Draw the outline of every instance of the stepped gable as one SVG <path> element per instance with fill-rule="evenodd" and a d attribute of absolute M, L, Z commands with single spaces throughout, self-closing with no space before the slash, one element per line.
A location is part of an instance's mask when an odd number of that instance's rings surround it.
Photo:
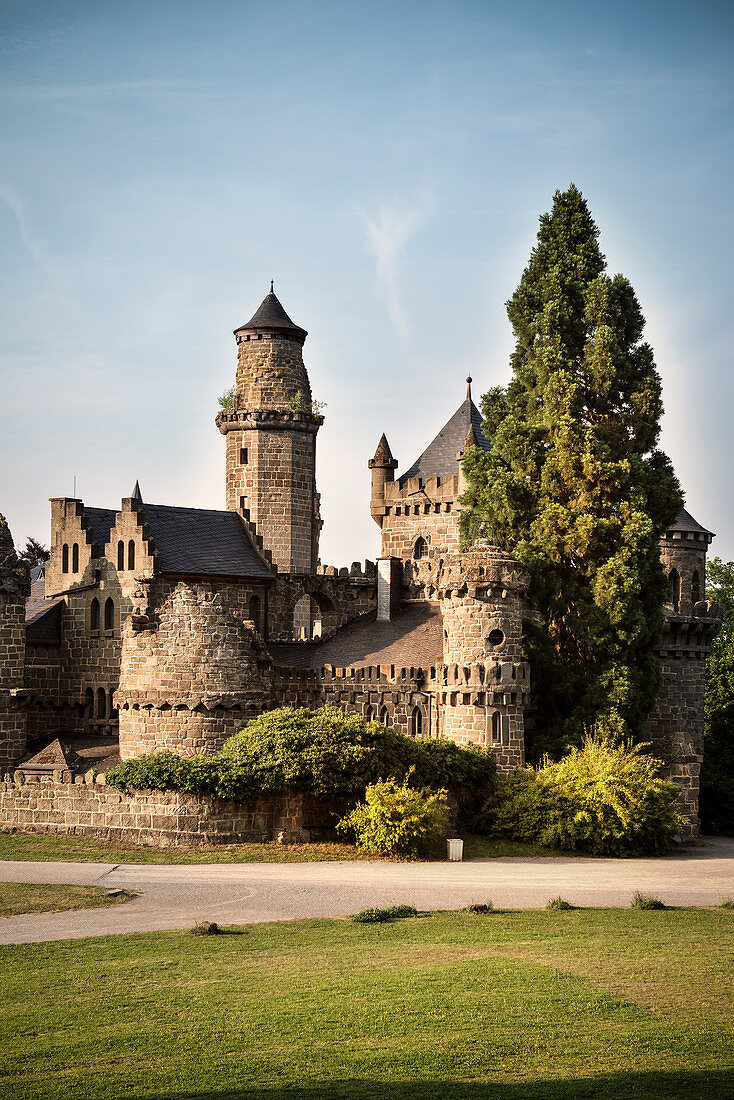
<path fill-rule="evenodd" d="M 464 447 L 471 428 L 473 430 L 477 445 L 483 450 L 490 451 L 492 446 L 482 432 L 482 417 L 472 398 L 468 396 L 422 454 L 398 479 L 402 488 L 409 478 L 418 477 L 425 479 L 438 476 L 445 477 L 460 474 L 460 465 L 457 455 Z"/>
<path fill-rule="evenodd" d="M 147 524 L 159 557 L 161 572 L 177 575 L 234 577 L 246 579 L 272 580 L 272 573 L 251 543 L 241 518 L 236 512 L 146 504 L 139 507 L 138 516 Z"/>
<path fill-rule="evenodd" d="M 280 330 L 289 331 L 300 336 L 305 340 L 307 331 L 294 323 L 290 318 L 279 300 L 273 291 L 273 285 L 271 281 L 271 289 L 249 321 L 233 331 L 235 334 L 250 330 Z"/>
<path fill-rule="evenodd" d="M 402 609 L 393 620 L 377 622 L 375 610 L 348 624 L 323 641 L 305 644 L 270 644 L 269 649 L 277 666 L 299 668 L 320 668 L 326 665 L 337 667 L 359 667 L 373 665 L 393 665 L 401 667 L 430 667 L 442 662 L 442 620 L 440 610 L 434 605 L 423 603 Z"/>

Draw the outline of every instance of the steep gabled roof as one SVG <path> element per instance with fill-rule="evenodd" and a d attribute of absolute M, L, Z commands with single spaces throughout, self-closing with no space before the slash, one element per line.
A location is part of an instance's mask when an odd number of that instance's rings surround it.
<path fill-rule="evenodd" d="M 477 446 L 486 451 L 491 450 L 491 445 L 482 432 L 482 418 L 478 408 L 468 396 L 414 464 L 398 478 L 401 485 L 410 477 L 429 477 L 459 475 L 460 469 L 457 454 L 464 447 L 470 428 L 473 428 Z"/>
<path fill-rule="evenodd" d="M 246 531 L 241 517 L 236 512 L 146 504 L 139 506 L 138 515 L 147 523 L 160 559 L 161 572 L 179 575 L 220 576 L 267 580 L 272 579 L 272 573 L 254 548 Z"/>
<path fill-rule="evenodd" d="M 278 298 L 273 291 L 271 281 L 271 289 L 262 302 L 250 320 L 235 330 L 235 333 L 250 329 L 265 329 L 290 330 L 301 335 L 305 338 L 307 334 L 306 330 L 295 324 L 287 314 Z"/>

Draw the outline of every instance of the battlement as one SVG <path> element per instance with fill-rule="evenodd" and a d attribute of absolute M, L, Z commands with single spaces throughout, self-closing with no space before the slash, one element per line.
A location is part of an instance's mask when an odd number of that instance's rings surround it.
<path fill-rule="evenodd" d="M 463 490 L 458 476 L 452 475 L 445 477 L 432 477 L 428 478 L 416 477 L 409 478 L 403 483 L 396 481 L 386 482 L 384 489 L 385 508 L 407 504 L 414 507 L 421 507 L 430 503 L 452 503 L 456 501 Z"/>
<path fill-rule="evenodd" d="M 335 666 L 327 665 L 317 669 L 304 669 L 276 667 L 274 671 L 275 681 L 281 685 L 297 684 L 306 687 L 363 688 L 370 686 L 379 691 L 381 685 L 392 690 L 405 690 L 406 685 L 421 686 L 438 683 L 436 667 L 425 668 L 412 666 L 408 667 L 400 667 L 393 665 L 376 665 L 340 668 Z"/>
<path fill-rule="evenodd" d="M 363 568 L 360 562 L 353 562 L 350 568 L 318 564 L 316 568 L 316 575 L 320 576 L 335 577 L 366 583 L 375 584 L 377 573 L 376 564 L 370 560 L 366 560 Z"/>
<path fill-rule="evenodd" d="M 219 411 L 214 422 L 223 436 L 232 431 L 243 431 L 267 428 L 271 430 L 289 430 L 316 433 L 325 420 L 322 415 L 303 410 L 287 410 L 267 408 L 260 408 L 252 410 Z"/>

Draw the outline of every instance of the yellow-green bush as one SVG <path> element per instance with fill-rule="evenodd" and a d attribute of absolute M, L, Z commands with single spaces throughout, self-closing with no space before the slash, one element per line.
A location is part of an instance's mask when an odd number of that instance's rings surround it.
<path fill-rule="evenodd" d="M 662 762 L 644 752 L 647 746 L 616 742 L 608 736 L 598 734 L 586 736 L 581 749 L 574 749 L 557 763 L 546 758 L 539 768 L 521 770 L 500 787 L 496 797 L 485 804 L 484 821 L 488 831 L 517 839 L 532 840 L 560 849 L 599 855 L 633 855 L 663 852 L 668 848 L 674 834 L 685 824 L 675 808 L 679 791 L 674 783 L 661 777 Z"/>
<path fill-rule="evenodd" d="M 368 853 L 417 856 L 426 852 L 441 840 L 443 829 L 448 824 L 447 790 L 433 791 L 427 788 L 410 788 L 409 777 L 401 784 L 391 778 L 367 785 L 364 802 L 359 804 L 336 825 L 339 832 L 355 834 L 357 845 Z"/>

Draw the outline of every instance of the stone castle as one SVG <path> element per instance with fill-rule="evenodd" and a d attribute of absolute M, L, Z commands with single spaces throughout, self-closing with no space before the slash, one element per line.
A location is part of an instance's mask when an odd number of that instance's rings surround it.
<path fill-rule="evenodd" d="M 253 318 L 235 331 L 238 352 L 235 393 L 215 421 L 226 442 L 226 510 L 206 510 L 146 503 L 138 483 L 117 509 L 94 507 L 74 498 L 52 498 L 50 560 L 31 574 L 17 556 L 7 526 L 0 516 L 0 767 L 7 789 L 51 776 L 80 784 L 122 759 L 163 750 L 185 755 L 215 751 L 253 716 L 273 707 L 332 704 L 407 733 L 493 746 L 500 775 L 524 764 L 524 728 L 531 702 L 529 668 L 522 655 L 523 621 L 530 616 L 528 575 L 512 556 L 482 538 L 462 551 L 457 524 L 464 485 L 460 460 L 468 446 L 490 447 L 468 385 L 465 399 L 426 449 L 401 475 L 384 434 L 371 461 L 371 515 L 381 530 L 381 558 L 336 569 L 319 562 L 320 509 L 315 474 L 316 439 L 323 420 L 314 404 L 302 352 L 307 332 L 292 322 L 271 287 Z M 702 755 L 704 662 L 719 623 L 715 607 L 704 601 L 705 556 L 713 535 L 683 511 L 660 545 L 671 588 L 660 646 L 663 680 L 648 736 L 678 782 L 692 832 L 697 828 L 698 779 Z M 50 800 L 41 825 L 53 829 L 54 800 Z"/>

